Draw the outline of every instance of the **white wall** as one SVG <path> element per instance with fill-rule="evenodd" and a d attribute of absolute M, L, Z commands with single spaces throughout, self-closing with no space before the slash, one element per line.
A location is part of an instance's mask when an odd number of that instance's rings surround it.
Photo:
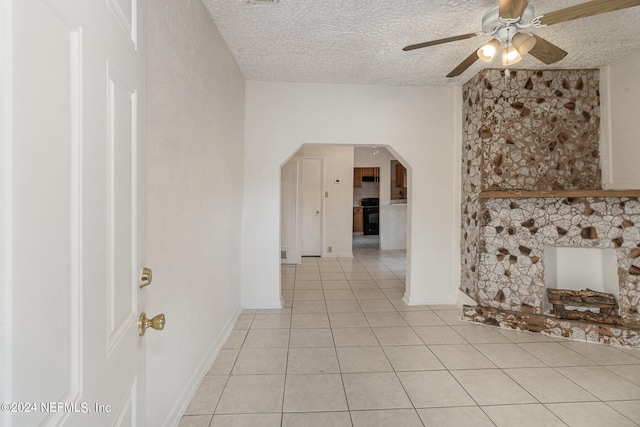
<path fill-rule="evenodd" d="M 166 313 L 166 326 L 163 332 L 153 331 L 144 337 L 147 342 L 147 426 L 176 425 L 192 394 L 227 337 L 239 310 L 240 244 L 243 183 L 244 79 L 236 63 L 200 1 L 153 0 L 148 2 L 147 99 L 148 154 L 147 159 L 147 266 L 153 269 L 153 283 L 144 290 L 148 314 Z"/>
<path fill-rule="evenodd" d="M 406 249 L 407 235 L 407 204 L 386 204 L 380 206 L 380 250 L 402 250 Z"/>
<path fill-rule="evenodd" d="M 640 113 L 640 83 L 638 79 L 640 72 L 640 52 L 613 63 L 601 69 L 601 89 L 602 115 L 601 138 L 603 181 L 603 187 L 621 189 L 625 188 L 636 189 L 640 188 L 640 168 L 637 163 L 640 158 L 640 121 L 638 117 Z"/>
<path fill-rule="evenodd" d="M 459 242 L 459 190 L 460 116 L 459 89 L 448 87 L 383 87 L 377 86 L 277 83 L 248 81 L 246 85 L 244 210 L 242 240 L 242 306 L 247 307 L 280 307 L 279 256 L 280 166 L 303 144 L 388 145 L 403 159 L 411 159 L 408 180 L 421 185 L 410 185 L 408 226 L 409 231 L 408 254 L 407 300 L 412 304 L 454 302 L 459 280 L 459 266 L 456 258 Z"/>

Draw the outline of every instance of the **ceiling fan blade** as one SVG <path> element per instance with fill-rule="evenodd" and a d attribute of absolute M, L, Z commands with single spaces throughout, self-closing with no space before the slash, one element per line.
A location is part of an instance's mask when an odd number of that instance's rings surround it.
<path fill-rule="evenodd" d="M 477 33 L 472 33 L 440 39 L 427 42 L 420 43 L 407 46 L 403 48 L 403 51 L 408 51 L 412 50 L 431 46 L 450 42 L 462 40 L 471 38 L 476 37 Z"/>
<path fill-rule="evenodd" d="M 552 64 L 559 61 L 564 58 L 567 54 L 567 52 L 548 41 L 536 35 L 534 35 L 536 42 L 532 49 L 528 53 L 535 57 L 546 64 Z"/>
<path fill-rule="evenodd" d="M 540 21 L 545 25 L 550 25 L 609 12 L 636 6 L 640 6 L 640 0 L 593 0 L 588 2 L 569 7 L 545 14 Z"/>
<path fill-rule="evenodd" d="M 499 7 L 499 17 L 507 19 L 513 19 L 521 17 L 523 12 L 527 5 L 528 1 L 526 0 L 500 0 Z"/>
<path fill-rule="evenodd" d="M 453 70 L 445 77 L 449 78 L 458 76 L 468 69 L 472 64 L 476 62 L 479 58 L 476 51 L 475 51 L 470 55 L 463 61 Z"/>

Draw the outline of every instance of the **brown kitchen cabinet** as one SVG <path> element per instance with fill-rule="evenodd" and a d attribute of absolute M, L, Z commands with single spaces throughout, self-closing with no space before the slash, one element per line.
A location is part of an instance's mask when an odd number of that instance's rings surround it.
<path fill-rule="evenodd" d="M 353 210 L 353 232 L 363 232 L 364 230 L 363 213 L 363 208 L 361 207 L 354 207 Z"/>
<path fill-rule="evenodd" d="M 374 169 L 376 169 L 372 167 L 369 167 L 365 168 L 361 168 L 362 170 L 362 176 L 364 176 L 369 177 L 374 176 Z"/>
<path fill-rule="evenodd" d="M 361 188 L 362 186 L 362 168 L 354 168 L 354 188 Z"/>
<path fill-rule="evenodd" d="M 354 188 L 362 188 L 363 177 L 373 177 L 375 182 L 379 182 L 380 172 L 380 167 L 366 167 L 364 168 L 354 168 L 354 185 L 353 183 Z M 371 179 L 368 180 L 371 181 Z"/>
<path fill-rule="evenodd" d="M 406 187 L 406 169 L 402 164 L 398 163 L 397 162 L 395 171 L 396 177 L 396 187 Z"/>

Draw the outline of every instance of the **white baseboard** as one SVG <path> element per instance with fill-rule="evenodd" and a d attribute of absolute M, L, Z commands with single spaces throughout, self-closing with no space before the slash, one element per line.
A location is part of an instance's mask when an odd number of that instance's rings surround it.
<path fill-rule="evenodd" d="M 473 306 L 477 306 L 477 302 L 470 297 L 465 293 L 459 290 L 457 299 L 456 303 L 458 307 L 462 309 L 462 306 L 465 305 Z"/>
<path fill-rule="evenodd" d="M 165 420 L 162 427 L 173 427 L 178 426 L 183 415 L 198 389 L 204 377 L 210 369 L 223 346 L 230 334 L 241 312 L 241 308 L 238 308 L 228 321 L 206 352 L 176 400 Z"/>
<path fill-rule="evenodd" d="M 444 296 L 440 297 L 431 297 L 422 299 L 412 298 L 405 293 L 402 299 L 404 303 L 410 306 L 417 305 L 448 305 L 457 303 L 455 294 L 449 297 Z"/>
<path fill-rule="evenodd" d="M 279 299 L 270 301 L 253 301 L 243 302 L 242 307 L 244 309 L 276 309 L 284 307 L 284 301 L 281 296 Z"/>
<path fill-rule="evenodd" d="M 325 253 L 321 256 L 324 258 L 334 258 L 338 257 L 345 258 L 353 258 L 353 253 L 351 252 L 345 252 L 341 253 L 337 252 L 332 252 L 330 253 Z"/>

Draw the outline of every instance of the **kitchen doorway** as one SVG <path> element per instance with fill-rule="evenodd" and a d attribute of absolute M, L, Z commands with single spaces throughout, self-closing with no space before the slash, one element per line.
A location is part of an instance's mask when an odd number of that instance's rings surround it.
<path fill-rule="evenodd" d="M 399 158 L 385 147 L 375 146 L 359 146 L 354 148 L 353 222 L 352 236 L 353 240 L 353 248 L 365 245 L 382 250 L 407 250 L 408 187 L 407 170 Z"/>

